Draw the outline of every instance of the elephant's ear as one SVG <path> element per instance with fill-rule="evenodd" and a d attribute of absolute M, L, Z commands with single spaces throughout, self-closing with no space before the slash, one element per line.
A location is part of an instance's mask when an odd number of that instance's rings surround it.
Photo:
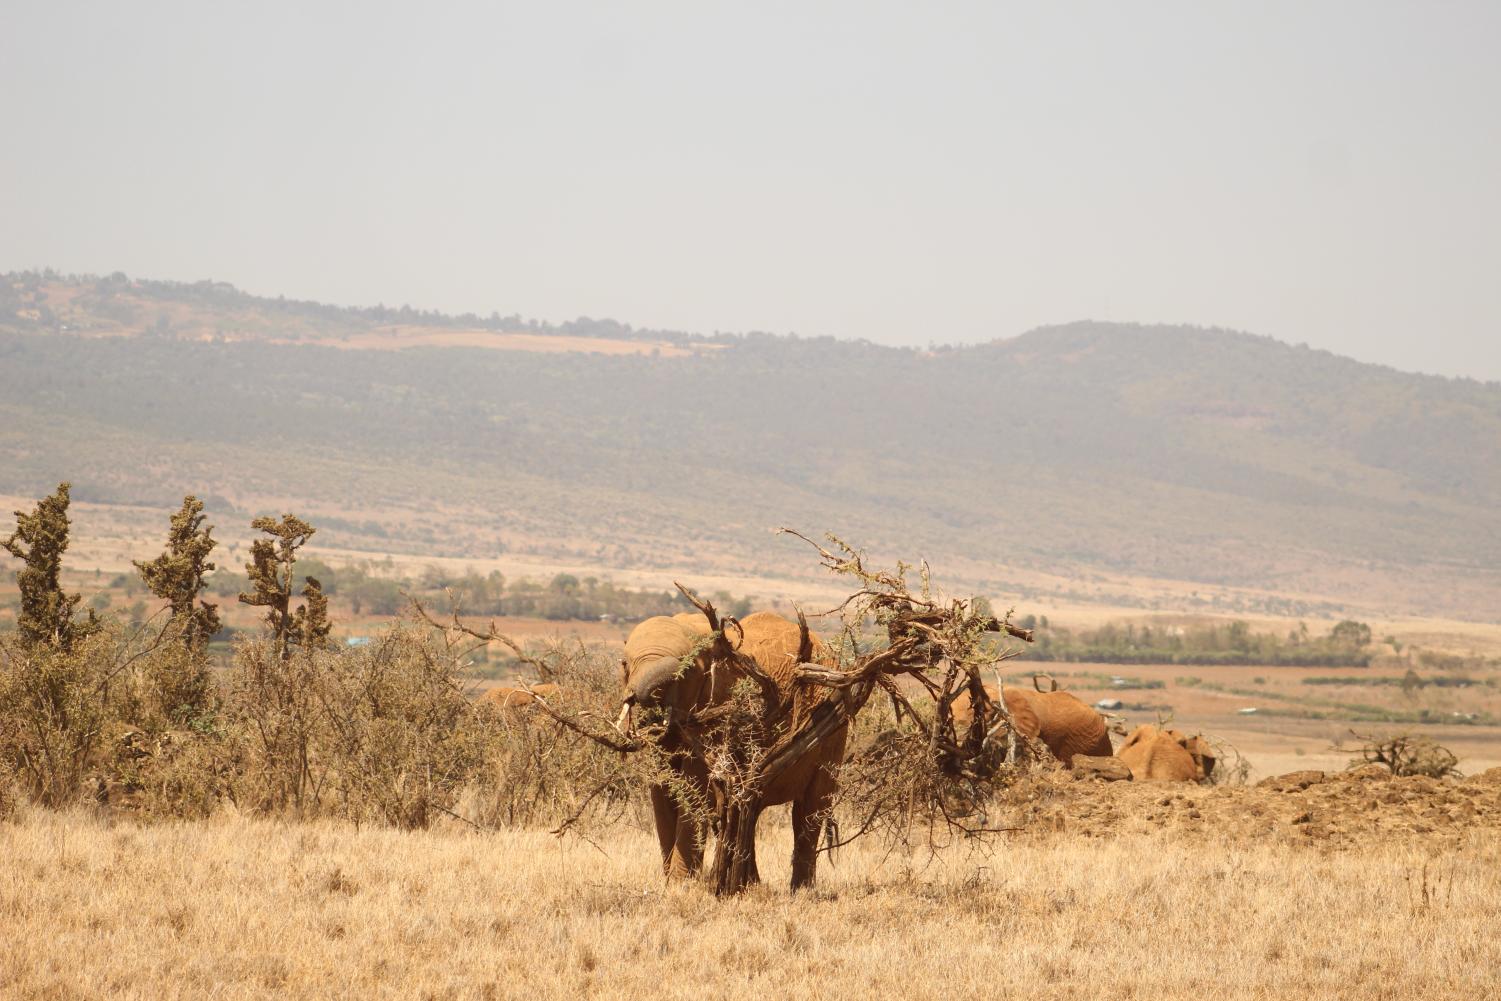
<path fill-rule="evenodd" d="M 1031 701 L 1024 690 L 1008 687 L 1004 687 L 1001 693 L 1001 697 L 1019 732 L 1030 738 L 1038 738 L 1041 734 L 1041 721 Z"/>
<path fill-rule="evenodd" d="M 622 657 L 620 663 L 622 682 L 622 684 L 629 684 L 629 663 L 627 658 Z"/>

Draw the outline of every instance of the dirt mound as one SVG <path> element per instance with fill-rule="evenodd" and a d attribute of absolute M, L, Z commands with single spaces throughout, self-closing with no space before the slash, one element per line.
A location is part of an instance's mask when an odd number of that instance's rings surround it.
<path fill-rule="evenodd" d="M 1268 778 L 1253 786 L 1221 787 L 1163 783 L 1101 782 L 1057 770 L 1012 788 L 1004 823 L 1038 833 L 1065 831 L 1100 837 L 1166 829 L 1219 841 L 1278 840 L 1339 848 L 1369 842 L 1417 839 L 1457 843 L 1477 830 L 1501 831 L 1501 768 L 1466 779 L 1398 778 L 1377 766 L 1346 772 L 1301 771 Z"/>

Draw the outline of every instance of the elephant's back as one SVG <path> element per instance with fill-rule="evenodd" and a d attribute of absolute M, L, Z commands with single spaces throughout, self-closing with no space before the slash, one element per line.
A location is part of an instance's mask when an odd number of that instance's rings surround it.
<path fill-rule="evenodd" d="M 1175 731 L 1170 731 L 1145 724 L 1134 730 L 1117 755 L 1128 767 L 1136 781 L 1188 781 L 1196 777 L 1198 766 L 1193 757 L 1181 742 L 1184 738 Z"/>
<path fill-rule="evenodd" d="M 690 632 L 696 635 L 706 635 L 710 632 L 707 618 L 701 613 L 696 611 L 678 613 L 672 616 L 672 620 L 682 625 Z"/>
<path fill-rule="evenodd" d="M 785 691 L 792 687 L 799 651 L 801 635 L 797 624 L 774 612 L 760 611 L 747 616 L 739 622 L 744 636 L 738 646 L 740 652 L 752 658 L 761 669 L 776 681 L 778 687 Z"/>
<path fill-rule="evenodd" d="M 517 708 L 532 704 L 536 697 L 548 698 L 558 693 L 560 689 L 558 685 L 551 683 L 540 683 L 529 687 L 529 689 L 505 686 L 499 686 L 491 689 L 480 696 L 479 702 L 498 708 Z"/>
<path fill-rule="evenodd" d="M 1042 724 L 1039 716 L 1031 701 L 1026 697 L 1028 693 L 1022 689 L 1006 686 L 1002 691 L 1005 706 L 1014 721 L 1018 731 L 1029 738 L 1038 739 L 1042 736 Z M 987 685 L 987 693 L 995 700 L 994 690 Z"/>
<path fill-rule="evenodd" d="M 645 661 L 668 656 L 681 657 L 691 652 L 699 636 L 685 624 L 670 616 L 654 616 L 639 623 L 629 634 L 625 643 L 625 657 L 628 667 L 632 668 Z"/>
<path fill-rule="evenodd" d="M 1184 779 L 1193 775 L 1195 768 L 1191 755 L 1168 736 L 1160 734 L 1150 740 L 1141 742 L 1122 752 L 1119 756 L 1131 771 L 1136 781 L 1158 781 Z"/>
<path fill-rule="evenodd" d="M 1037 719 L 1041 738 L 1057 758 L 1070 765 L 1074 755 L 1108 756 L 1113 753 L 1106 721 L 1098 711 L 1069 692 L 1040 692 L 1008 688 L 1007 692 L 1015 692 L 1030 705 Z"/>
<path fill-rule="evenodd" d="M 741 653 L 750 656 L 765 673 L 772 678 L 783 693 L 791 693 L 800 686 L 808 699 L 807 706 L 815 705 L 830 697 L 831 689 L 817 685 L 796 685 L 795 674 L 800 651 L 801 629 L 798 624 L 774 612 L 762 611 L 746 616 L 740 623 L 744 636 L 738 648 Z M 811 662 L 826 666 L 834 666 L 832 656 L 826 644 L 810 633 Z"/>
<path fill-rule="evenodd" d="M 744 636 L 738 651 L 749 656 L 772 678 L 784 696 L 790 699 L 791 710 L 790 729 L 796 730 L 812 710 L 834 696 L 833 690 L 823 685 L 796 683 L 795 674 L 799 659 L 802 631 L 797 623 L 773 612 L 764 611 L 751 614 L 740 621 Z M 844 758 L 848 729 L 847 724 L 828 735 L 815 754 L 805 755 L 801 761 L 785 771 L 765 789 L 762 802 L 767 806 L 788 802 L 803 794 L 819 774 L 830 775 Z M 831 652 L 823 642 L 810 634 L 810 661 L 826 666 L 834 666 Z"/>

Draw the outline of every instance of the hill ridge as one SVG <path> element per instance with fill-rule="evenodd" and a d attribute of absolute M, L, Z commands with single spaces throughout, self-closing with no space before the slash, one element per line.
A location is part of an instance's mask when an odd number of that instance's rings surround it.
<path fill-rule="evenodd" d="M 804 554 L 766 543 L 762 530 L 782 524 L 840 533 L 895 556 L 927 555 L 968 581 L 1014 581 L 1028 573 L 1126 576 L 1362 600 L 1397 608 L 1494 617 L 1501 602 L 1501 385 L 1406 373 L 1240 331 L 1077 321 L 979 345 L 919 350 L 824 338 L 753 334 L 669 341 L 616 325 L 564 333 L 545 351 L 444 343 L 441 324 L 412 319 L 416 346 L 379 350 L 359 339 L 375 321 L 339 308 L 255 310 L 205 289 L 10 275 L 0 286 L 0 494 L 37 494 L 68 478 L 94 499 L 167 503 L 187 490 L 224 497 L 245 511 L 271 504 L 325 513 L 351 547 L 425 546 L 455 556 L 526 552 L 615 565 L 732 566 L 788 573 Z"/>

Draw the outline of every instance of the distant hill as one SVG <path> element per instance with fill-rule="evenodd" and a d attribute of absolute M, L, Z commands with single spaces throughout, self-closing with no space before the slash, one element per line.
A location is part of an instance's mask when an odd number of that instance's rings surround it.
<path fill-rule="evenodd" d="M 81 499 L 169 505 L 190 489 L 237 514 L 296 508 L 344 543 L 478 556 L 504 549 L 587 559 L 603 566 L 698 565 L 777 573 L 808 564 L 805 552 L 765 531 L 778 523 L 838 532 L 890 555 L 924 556 L 959 578 L 1006 591 L 1108 574 L 1347 600 L 1392 610 L 1494 618 L 1501 613 L 1501 386 L 1409 374 L 1226 330 L 1081 322 L 971 347 L 924 351 L 842 341 L 757 335 L 698 338 L 593 320 L 553 328 L 512 317 L 448 317 L 408 310 L 355 310 L 253 297 L 228 287 L 14 273 L 0 280 L 0 492 L 36 494 L 69 477 Z"/>

